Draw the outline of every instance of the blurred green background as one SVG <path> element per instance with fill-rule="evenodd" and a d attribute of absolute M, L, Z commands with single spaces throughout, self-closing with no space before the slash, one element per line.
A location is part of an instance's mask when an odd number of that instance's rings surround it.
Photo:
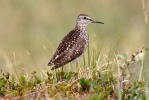
<path fill-rule="evenodd" d="M 105 23 L 104 25 L 94 24 L 90 24 L 87 28 L 88 33 L 90 38 L 90 45 L 97 43 L 101 40 L 105 39 L 104 45 L 102 49 L 102 55 L 106 54 L 109 50 L 111 45 L 114 45 L 119 37 L 121 36 L 120 44 L 119 46 L 118 53 L 123 54 L 130 54 L 137 50 L 145 45 L 145 38 L 146 36 L 145 31 L 145 27 L 143 11 L 142 7 L 141 0 L 92 0 L 94 1 L 86 0 L 66 0 L 68 1 L 60 0 L 0 0 L 0 67 L 3 71 L 7 71 L 14 74 L 14 67 L 19 74 L 29 73 L 33 71 L 33 70 L 40 71 L 40 67 L 43 70 L 49 70 L 50 67 L 47 67 L 47 64 L 52 56 L 53 53 L 57 47 L 62 38 L 71 30 L 75 27 L 76 19 L 77 16 L 82 13 L 88 14 L 93 19 L 101 21 Z"/>

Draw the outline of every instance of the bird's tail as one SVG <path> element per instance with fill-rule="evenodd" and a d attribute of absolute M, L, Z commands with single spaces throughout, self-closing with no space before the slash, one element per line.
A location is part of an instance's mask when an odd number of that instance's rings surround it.
<path fill-rule="evenodd" d="M 54 70 L 60 67 L 61 66 L 56 65 L 50 69 L 53 70 Z"/>
<path fill-rule="evenodd" d="M 51 60 L 48 64 L 48 66 L 51 66 L 53 63 Z"/>

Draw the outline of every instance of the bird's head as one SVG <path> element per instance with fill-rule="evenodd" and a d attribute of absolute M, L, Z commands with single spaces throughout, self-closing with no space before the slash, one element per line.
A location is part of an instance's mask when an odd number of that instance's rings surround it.
<path fill-rule="evenodd" d="M 94 23 L 105 24 L 102 22 L 91 19 L 87 14 L 81 14 L 79 15 L 78 16 L 76 22 L 77 25 L 80 26 L 84 26 L 84 27 L 88 25 L 90 23 Z"/>

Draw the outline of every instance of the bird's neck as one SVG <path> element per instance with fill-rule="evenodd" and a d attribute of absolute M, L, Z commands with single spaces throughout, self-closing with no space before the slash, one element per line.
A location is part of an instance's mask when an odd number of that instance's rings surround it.
<path fill-rule="evenodd" d="M 83 31 L 86 30 L 86 26 L 78 25 L 76 25 L 75 29 L 78 29 Z"/>

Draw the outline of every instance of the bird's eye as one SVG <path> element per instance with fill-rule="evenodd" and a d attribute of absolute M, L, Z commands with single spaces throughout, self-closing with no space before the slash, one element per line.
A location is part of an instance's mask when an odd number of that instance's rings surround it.
<path fill-rule="evenodd" d="M 87 19 L 85 16 L 84 19 Z"/>

